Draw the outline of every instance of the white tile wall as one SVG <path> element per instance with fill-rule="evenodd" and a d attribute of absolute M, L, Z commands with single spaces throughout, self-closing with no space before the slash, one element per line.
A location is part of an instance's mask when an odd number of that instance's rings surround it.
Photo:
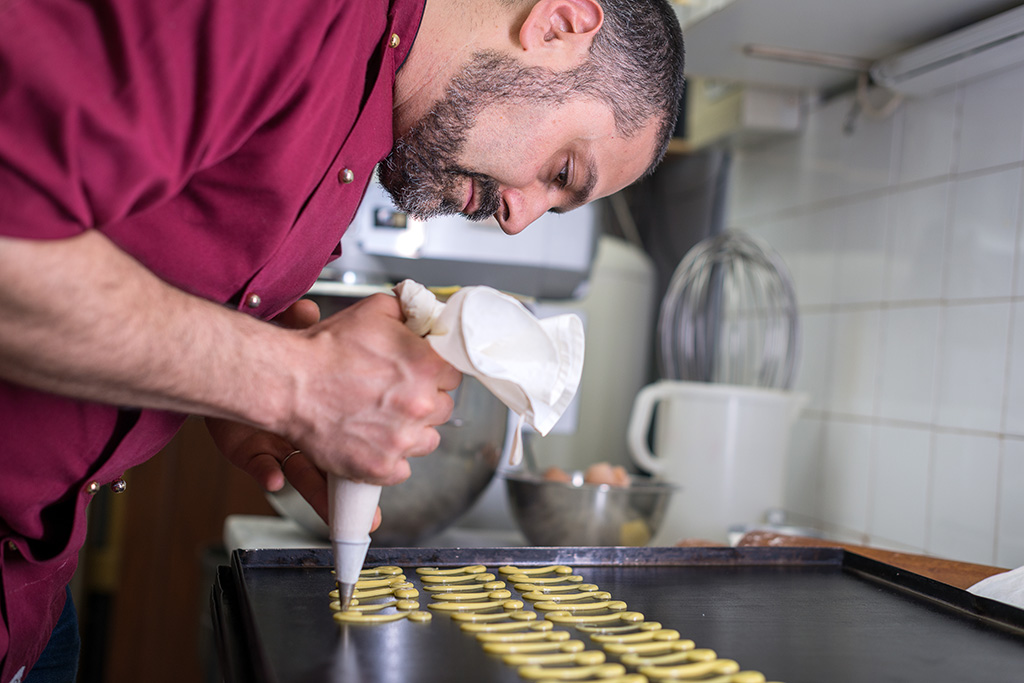
<path fill-rule="evenodd" d="M 1013 69 L 970 84 L 963 88 L 963 99 L 959 148 L 959 171 L 966 172 L 1019 162 L 1024 154 L 1024 70 Z"/>
<path fill-rule="evenodd" d="M 837 258 L 835 264 L 834 302 L 842 304 L 877 302 L 883 298 L 889 196 L 876 194 L 845 206 L 839 226 L 836 242 L 837 254 L 842 254 L 843 258 Z"/>
<path fill-rule="evenodd" d="M 1007 376 L 1007 394 L 1004 410 L 1004 429 L 1006 433 L 1024 437 L 1024 303 L 1015 303 L 1011 311 L 1013 318 L 1013 328 L 1009 358 L 1009 366 Z"/>
<path fill-rule="evenodd" d="M 890 200 L 891 208 L 886 259 L 885 300 L 892 301 L 937 300 L 942 296 L 943 276 L 946 254 L 947 229 L 951 204 L 950 182 L 943 180 L 932 184 L 895 193 Z"/>
<path fill-rule="evenodd" d="M 824 456 L 821 471 L 821 512 L 824 520 L 832 530 L 847 534 L 867 529 L 871 471 L 871 442 L 873 429 L 870 424 L 832 420 L 825 428 Z"/>
<path fill-rule="evenodd" d="M 921 552 L 926 547 L 930 490 L 930 453 L 932 436 L 927 429 L 878 425 L 876 432 L 877 437 L 875 456 L 873 463 L 871 485 L 873 493 L 869 531 L 873 543 L 890 547 L 900 547 Z"/>
<path fill-rule="evenodd" d="M 948 175 L 952 169 L 956 152 L 957 113 L 963 91 L 954 89 L 927 100 L 912 100 L 906 103 L 904 108 L 900 155 L 899 180 L 902 184 Z"/>
<path fill-rule="evenodd" d="M 787 511 L 802 519 L 807 519 L 812 523 L 820 517 L 820 509 L 822 502 L 822 460 L 820 456 L 825 446 L 825 420 L 813 417 L 807 417 L 797 422 L 791 435 L 791 444 L 785 481 L 785 497 L 788 502 Z M 808 416 L 813 416 L 814 412 L 808 412 Z"/>
<path fill-rule="evenodd" d="M 887 121 L 856 119 L 852 133 L 843 132 L 853 99 L 844 95 L 814 109 L 801 136 L 735 153 L 728 223 L 762 236 L 779 250 L 795 277 L 804 343 L 795 388 L 812 395 L 807 411 L 795 428 L 787 482 L 787 508 L 804 523 L 812 523 L 839 536 L 974 562 L 1024 566 L 1024 240 L 1021 235 L 1022 191 L 1024 187 L 1024 68 L 1017 68 L 918 100 L 909 100 Z"/>
<path fill-rule="evenodd" d="M 936 380 L 937 376 L 940 320 L 940 308 L 935 306 L 893 308 L 883 311 L 880 324 L 884 332 L 879 370 L 878 414 L 896 420 L 926 424 L 931 422 L 934 413 Z M 906 340 L 918 340 L 916 344 L 908 344 Z"/>
<path fill-rule="evenodd" d="M 874 412 L 878 367 L 880 324 L 880 311 L 876 309 L 855 309 L 836 312 L 833 316 L 835 353 L 833 361 L 833 378 L 830 389 L 829 408 L 837 414 L 871 417 Z"/>
<path fill-rule="evenodd" d="M 1009 296 L 1012 292 L 1012 282 L 1016 252 L 1017 222 L 1017 210 L 1021 185 L 1021 169 L 1014 169 L 959 179 L 954 182 L 953 197 L 954 206 L 949 234 L 947 268 L 944 292 L 948 299 L 962 299 Z"/>
<path fill-rule="evenodd" d="M 986 303 L 975 305 L 951 305 L 944 308 L 945 319 L 940 342 L 940 361 L 938 371 L 938 394 L 935 421 L 939 426 L 991 432 L 999 432 L 1006 382 L 1006 363 L 1011 303 Z"/>
<path fill-rule="evenodd" d="M 932 493 L 928 537 L 926 549 L 937 555 L 951 559 L 991 564 L 995 561 L 996 550 L 997 492 L 999 488 L 999 442 L 996 438 L 961 434 L 939 433 L 935 435 L 935 453 L 931 482 Z"/>
<path fill-rule="evenodd" d="M 1001 458 L 998 518 L 996 563 L 1000 566 L 1013 567 L 1024 565 L 1024 498 L 1021 494 L 1024 489 L 1024 440 L 1004 440 Z"/>
<path fill-rule="evenodd" d="M 829 389 L 834 371 L 834 346 L 832 342 L 832 315 L 827 312 L 818 312 L 811 310 L 803 313 L 800 319 L 800 330 L 801 346 L 799 354 L 799 361 L 794 384 L 794 390 L 807 393 L 809 397 L 807 411 L 820 411 L 825 409 L 829 395 Z M 1020 374 L 1024 379 L 1024 367 Z M 1024 402 L 1024 391 L 1020 399 Z M 1024 341 L 1020 344 L 1024 347 Z"/>

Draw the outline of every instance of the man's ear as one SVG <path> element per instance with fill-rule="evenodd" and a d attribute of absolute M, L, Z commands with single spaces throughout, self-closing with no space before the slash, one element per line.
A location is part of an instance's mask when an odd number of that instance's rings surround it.
<path fill-rule="evenodd" d="M 603 21 L 603 10 L 598 0 L 538 0 L 526 18 L 520 30 L 519 36 L 523 51 L 534 51 L 534 55 L 549 66 L 559 66 L 559 60 L 570 60 L 561 64 L 577 63 L 586 57 L 594 36 L 601 28 Z"/>

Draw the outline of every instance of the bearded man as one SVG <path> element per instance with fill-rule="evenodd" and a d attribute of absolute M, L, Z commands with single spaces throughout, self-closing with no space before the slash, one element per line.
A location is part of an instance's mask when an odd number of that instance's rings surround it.
<path fill-rule="evenodd" d="M 401 208 L 421 218 L 459 212 L 474 220 L 493 217 L 506 233 L 516 234 L 545 211 L 563 212 L 618 191 L 651 171 L 664 155 L 681 99 L 683 55 L 680 27 L 665 0 L 273 0 L 254 3 L 237 0 L 41 0 L 0 5 L 0 444 L 0 683 L 74 680 L 78 651 L 74 609 L 67 590 L 85 534 L 86 505 L 96 492 L 163 448 L 189 413 L 204 416 L 220 449 L 270 491 L 282 487 L 285 475 L 323 513 L 325 472 L 380 484 L 395 484 L 409 475 L 407 459 L 434 451 L 460 375 L 405 327 L 395 298 L 375 295 L 321 322 L 314 304 L 301 299 L 336 250 L 380 161 L 380 179 Z"/>

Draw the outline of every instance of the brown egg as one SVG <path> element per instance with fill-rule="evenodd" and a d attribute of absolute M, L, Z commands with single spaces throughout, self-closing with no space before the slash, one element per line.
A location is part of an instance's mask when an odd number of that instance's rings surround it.
<path fill-rule="evenodd" d="M 543 473 L 543 478 L 548 481 L 553 481 L 565 483 L 571 483 L 571 476 L 563 470 L 557 467 L 550 467 Z"/>
<path fill-rule="evenodd" d="M 628 474 L 624 468 L 620 466 L 613 466 L 606 462 L 602 462 L 590 466 L 586 471 L 584 477 L 584 482 L 592 484 L 606 484 L 619 487 L 628 487 L 630 483 Z"/>

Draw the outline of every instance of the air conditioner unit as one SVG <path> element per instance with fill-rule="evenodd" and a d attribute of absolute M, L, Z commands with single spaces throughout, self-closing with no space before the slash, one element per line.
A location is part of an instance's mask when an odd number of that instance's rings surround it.
<path fill-rule="evenodd" d="M 896 92 L 912 95 L 923 95 L 1017 64 L 1024 62 L 1024 6 L 1020 6 L 902 53 L 880 60 L 872 66 L 870 73 L 876 83 Z"/>

